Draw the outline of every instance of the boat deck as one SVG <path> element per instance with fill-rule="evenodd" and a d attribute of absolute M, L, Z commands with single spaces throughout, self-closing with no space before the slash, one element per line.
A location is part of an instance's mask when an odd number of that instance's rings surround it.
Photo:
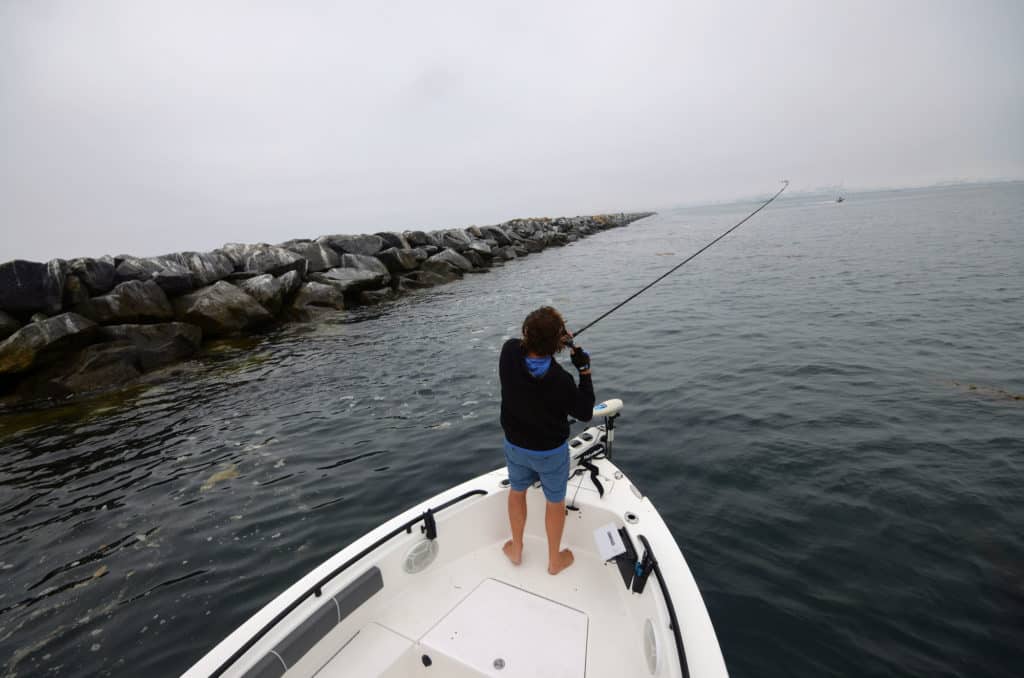
<path fill-rule="evenodd" d="M 508 477 L 503 467 L 454 487 L 406 511 L 363 536 L 288 588 L 223 640 L 185 674 L 185 678 L 415 678 L 432 676 L 446 678 L 619 678 L 640 676 L 722 678 L 727 674 L 706 608 L 680 549 L 655 508 L 609 459 L 591 456 L 569 480 L 563 547 L 572 548 L 576 561 L 556 576 L 548 574 L 543 495 L 538 486 L 527 491 L 527 517 L 522 564 L 512 565 L 501 549 L 508 537 Z M 571 442 L 575 447 L 601 450 L 604 430 L 592 427 Z M 627 547 L 624 555 L 608 562 L 598 549 L 607 549 L 617 533 Z"/>
<path fill-rule="evenodd" d="M 648 674 L 641 651 L 641 625 L 630 623 L 635 632 L 623 639 L 623 624 L 630 616 L 626 591 L 617 568 L 600 560 L 589 535 L 573 528 L 573 514 L 568 517 L 563 545 L 573 549 L 575 560 L 572 566 L 555 576 L 547 573 L 547 538 L 529 531 L 543 530 L 543 504 L 531 502 L 522 564 L 513 566 L 501 549 L 506 538 L 500 538 L 420 575 L 418 582 L 384 601 L 354 638 L 328 636 L 285 675 L 324 678 L 402 678 L 416 676 L 450 676 L 454 678 L 485 676 L 508 678 L 547 676 L 582 678 L 586 675 L 634 676 Z M 428 656 L 431 666 L 424 666 L 423 655 Z"/>

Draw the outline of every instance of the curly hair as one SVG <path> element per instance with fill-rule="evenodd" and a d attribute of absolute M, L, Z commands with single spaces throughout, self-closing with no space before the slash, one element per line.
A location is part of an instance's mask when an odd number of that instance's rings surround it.
<path fill-rule="evenodd" d="M 565 334 L 565 325 L 564 320 L 557 310 L 549 306 L 544 306 L 533 311 L 527 316 L 522 325 L 523 345 L 526 352 L 544 356 L 553 355 L 558 352 L 564 347 L 563 338 Z"/>

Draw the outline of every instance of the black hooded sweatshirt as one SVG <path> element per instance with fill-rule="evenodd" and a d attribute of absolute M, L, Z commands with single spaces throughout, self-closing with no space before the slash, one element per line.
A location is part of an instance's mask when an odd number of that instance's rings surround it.
<path fill-rule="evenodd" d="M 578 387 L 570 374 L 563 369 L 553 357 L 548 371 L 540 378 L 532 377 L 525 363 L 525 352 L 520 339 L 510 339 L 503 344 L 499 364 L 499 373 L 502 393 L 501 422 L 507 440 L 513 444 L 530 450 L 545 451 L 561 446 L 569 437 L 568 415 L 584 423 L 592 418 L 595 399 L 591 376 L 581 374 Z"/>

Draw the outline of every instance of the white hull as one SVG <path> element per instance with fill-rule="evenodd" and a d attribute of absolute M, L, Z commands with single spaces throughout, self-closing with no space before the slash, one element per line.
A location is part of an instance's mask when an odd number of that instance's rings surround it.
<path fill-rule="evenodd" d="M 570 479 L 567 503 L 579 510 L 569 510 L 562 545 L 573 550 L 576 562 L 557 576 L 548 575 L 543 496 L 539 489 L 530 488 L 523 563 L 515 567 L 500 549 L 509 536 L 507 474 L 504 467 L 452 488 L 408 510 L 357 540 L 287 589 L 213 649 L 184 675 L 189 678 L 223 675 L 229 677 L 463 678 L 476 677 L 633 678 L 643 676 L 710 678 L 728 674 L 700 592 L 681 553 L 660 515 L 608 458 L 591 459 L 605 494 L 600 496 L 588 469 Z M 632 592 L 615 562 L 602 561 L 595 543 L 594 531 L 610 522 L 624 529 L 641 557 L 644 539 L 657 559 L 664 589 L 657 573 L 651 573 L 641 594 Z M 593 427 L 574 441 L 574 460 L 601 450 L 604 427 Z M 411 549 L 432 550 L 436 544 L 436 558 L 420 572 L 408 573 L 407 558 Z M 685 655 L 685 667 L 678 652 L 666 591 L 672 602 Z M 424 532 L 427 510 L 432 508 L 437 538 L 428 541 Z"/>

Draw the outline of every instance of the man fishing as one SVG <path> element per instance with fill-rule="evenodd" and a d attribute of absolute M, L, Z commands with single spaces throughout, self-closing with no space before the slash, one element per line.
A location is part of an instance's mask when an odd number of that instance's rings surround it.
<path fill-rule="evenodd" d="M 548 572 L 554 576 L 574 563 L 570 549 L 560 549 L 565 520 L 565 499 L 569 468 L 568 438 L 569 432 L 568 415 L 583 422 L 591 420 L 595 401 L 588 353 L 572 343 L 573 339 L 561 315 L 552 307 L 544 306 L 530 313 L 522 325 L 522 339 L 510 339 L 502 347 L 499 370 L 502 391 L 501 422 L 505 435 L 505 453 L 510 483 L 508 507 L 512 538 L 502 546 L 504 553 L 516 566 L 522 561 L 523 537 L 527 512 L 526 489 L 539 479 L 546 499 L 545 524 L 548 543 Z M 579 385 L 552 357 L 567 346 L 572 346 L 571 361 L 579 372 Z"/>

